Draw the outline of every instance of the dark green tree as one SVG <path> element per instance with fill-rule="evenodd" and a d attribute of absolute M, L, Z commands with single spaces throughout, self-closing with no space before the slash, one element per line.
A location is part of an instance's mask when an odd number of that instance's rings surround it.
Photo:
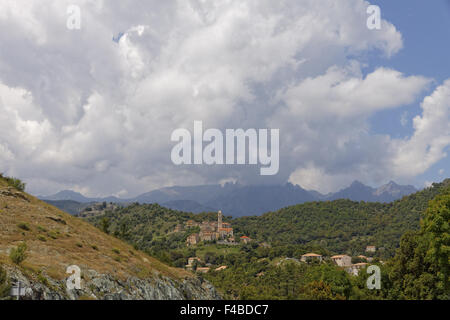
<path fill-rule="evenodd" d="M 109 234 L 110 221 L 109 218 L 105 217 L 103 217 L 100 223 L 101 230 L 106 233 Z"/>
<path fill-rule="evenodd" d="M 450 294 L 448 277 L 449 272 L 450 230 L 449 224 L 450 220 L 450 191 L 448 188 L 444 193 L 438 196 L 433 200 L 429 202 L 428 208 L 425 212 L 420 231 L 416 232 L 409 232 L 404 235 L 401 240 L 400 247 L 391 263 L 391 268 L 390 277 L 393 282 L 393 294 L 396 298 L 405 299 L 450 299 Z"/>

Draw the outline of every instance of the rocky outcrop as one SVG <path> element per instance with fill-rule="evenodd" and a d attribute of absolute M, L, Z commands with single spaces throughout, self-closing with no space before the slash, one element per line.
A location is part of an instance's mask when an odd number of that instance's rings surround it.
<path fill-rule="evenodd" d="M 56 280 L 49 277 L 44 273 L 37 275 L 26 275 L 19 269 L 15 267 L 4 267 L 8 274 L 11 283 L 21 283 L 21 287 L 25 288 L 25 296 L 20 299 L 33 300 L 74 300 L 83 299 L 106 300 L 217 300 L 221 298 L 213 286 L 208 282 L 200 278 L 190 277 L 179 280 L 174 280 L 167 277 L 155 274 L 152 278 L 140 279 L 136 277 L 131 277 L 125 280 L 116 279 L 110 275 L 106 274 L 100 274 L 94 270 L 90 270 L 83 272 L 81 280 L 81 289 L 68 290 L 66 284 L 66 280 Z"/>

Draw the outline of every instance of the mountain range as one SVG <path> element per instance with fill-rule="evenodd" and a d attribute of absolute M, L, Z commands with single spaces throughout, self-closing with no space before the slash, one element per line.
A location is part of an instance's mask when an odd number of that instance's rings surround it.
<path fill-rule="evenodd" d="M 306 190 L 299 186 L 288 183 L 284 185 L 243 185 L 236 183 L 228 183 L 220 185 L 181 186 L 167 187 L 154 190 L 129 199 L 123 199 L 112 196 L 101 198 L 88 198 L 77 192 L 66 190 L 47 196 L 39 196 L 40 199 L 51 202 L 52 205 L 67 205 L 68 200 L 72 201 L 70 205 L 71 210 L 75 212 L 73 201 L 78 202 L 82 206 L 87 203 L 100 202 L 129 203 L 156 203 L 172 209 L 196 213 L 220 210 L 226 215 L 230 215 L 234 217 L 258 215 L 292 205 L 315 201 L 328 201 L 340 199 L 348 199 L 354 201 L 379 202 L 391 202 L 418 191 L 415 187 L 410 185 L 399 185 L 392 181 L 377 188 L 370 187 L 356 180 L 348 187 L 334 193 L 330 193 L 325 195 L 313 190 Z"/>

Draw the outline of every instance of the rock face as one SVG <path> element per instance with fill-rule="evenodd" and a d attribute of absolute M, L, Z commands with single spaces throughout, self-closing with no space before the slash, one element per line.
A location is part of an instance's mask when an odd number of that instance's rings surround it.
<path fill-rule="evenodd" d="M 135 277 L 131 277 L 126 280 L 115 279 L 110 275 L 97 273 L 94 269 L 82 273 L 80 290 L 75 289 L 71 290 L 67 289 L 65 280 L 55 280 L 42 273 L 38 276 L 32 275 L 25 276 L 18 268 L 10 267 L 4 267 L 7 271 L 10 283 L 14 284 L 20 281 L 21 287 L 25 288 L 25 295 L 20 299 L 29 300 L 77 300 L 82 299 L 105 300 L 220 300 L 221 297 L 210 283 L 199 278 L 189 277 L 179 281 L 155 274 L 152 278 L 142 279 Z"/>
<path fill-rule="evenodd" d="M 365 185 L 358 181 L 355 181 L 348 187 L 328 196 L 324 199 L 328 200 L 347 199 L 354 201 L 383 202 L 388 203 L 400 199 L 404 196 L 409 195 L 418 191 L 414 186 L 406 185 L 399 185 L 392 181 L 387 184 L 380 187 L 376 189 Z"/>

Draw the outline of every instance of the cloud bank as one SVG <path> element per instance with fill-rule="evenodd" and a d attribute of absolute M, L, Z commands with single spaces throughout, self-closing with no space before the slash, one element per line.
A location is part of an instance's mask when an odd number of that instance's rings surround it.
<path fill-rule="evenodd" d="M 0 4 L 0 107 L 0 171 L 26 179 L 30 191 L 43 194 L 69 188 L 93 196 L 113 194 L 125 197 L 163 186 L 214 183 L 231 180 L 243 183 L 282 183 L 288 181 L 327 192 L 356 179 L 366 182 L 379 182 L 385 179 L 407 180 L 423 172 L 446 155 L 445 150 L 450 143 L 450 80 L 440 85 L 422 102 L 422 113 L 414 119 L 414 135 L 404 140 L 369 133 L 368 120 L 374 113 L 411 104 L 432 85 L 431 80 L 418 75 L 406 75 L 397 70 L 379 67 L 365 74 L 365 57 L 373 52 L 388 59 L 403 48 L 402 35 L 390 22 L 383 20 L 381 30 L 371 31 L 366 26 L 368 2 L 360 0 L 338 2 L 330 0 L 272 1 L 268 0 L 166 1 L 65 1 L 61 0 L 25 1 L 3 0 Z M 170 160 L 172 130 L 179 128 L 192 129 L 195 119 L 212 128 L 280 128 L 280 174 L 270 178 L 259 177 L 258 166 L 174 166 Z M 70 30 L 66 28 L 67 6 L 77 4 L 81 10 L 81 30 Z"/>

